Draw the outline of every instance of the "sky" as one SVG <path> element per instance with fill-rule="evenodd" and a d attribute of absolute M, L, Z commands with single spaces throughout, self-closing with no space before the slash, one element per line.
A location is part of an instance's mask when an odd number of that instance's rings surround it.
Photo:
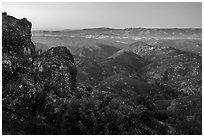
<path fill-rule="evenodd" d="M 197 2 L 194 3 L 190 2 L 170 2 L 172 3 L 164 2 L 165 3 L 159 2 L 143 2 L 145 3 L 139 2 L 98 2 L 94 3 L 88 2 L 48 2 L 2 2 L 2 11 L 8 14 L 17 18 L 27 18 L 32 24 L 33 29 L 70 29 L 93 28 L 107 27 L 114 28 L 154 28 L 202 28 L 202 2 Z"/>

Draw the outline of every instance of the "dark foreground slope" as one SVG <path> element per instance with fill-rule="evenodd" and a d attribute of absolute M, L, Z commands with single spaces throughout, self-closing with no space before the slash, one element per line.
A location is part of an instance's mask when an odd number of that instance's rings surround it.
<path fill-rule="evenodd" d="M 76 56 L 76 65 L 73 57 L 69 50 L 65 47 L 53 47 L 43 53 L 39 52 L 36 49 L 30 38 L 31 23 L 25 19 L 17 19 L 8 15 L 3 12 L 2 19 L 3 25 L 2 27 L 3 39 L 2 48 L 3 46 L 2 63 L 3 78 L 2 101 L 2 130 L 3 134 L 54 135 L 92 134 L 96 135 L 137 134 L 141 135 L 148 134 L 201 134 L 201 96 L 197 94 L 189 96 L 181 94 L 169 87 L 159 83 L 152 85 L 141 80 L 142 77 L 132 77 L 119 68 L 124 68 L 124 70 L 133 71 L 140 67 L 142 68 L 148 65 L 143 58 L 133 53 L 126 52 L 121 54 L 116 53 L 107 59 L 97 63 L 89 58 Z M 82 78 L 86 76 L 102 75 L 100 80 L 96 79 L 100 82 L 99 86 L 93 89 L 87 86 L 85 82 L 83 86 L 78 86 L 76 81 L 77 73 L 77 65 L 80 67 L 79 78 L 82 72 Z M 111 76 L 104 75 L 99 68 L 110 68 L 112 63 L 120 67 L 115 69 L 122 74 L 114 75 L 114 71 L 110 71 Z M 94 82 L 94 78 L 90 77 L 88 82 Z M 86 63 L 91 69 L 87 70 Z M 95 68 L 99 71 L 93 73 Z M 186 105 L 187 101 L 193 102 Z M 104 58 L 108 54 L 102 54 Z"/>

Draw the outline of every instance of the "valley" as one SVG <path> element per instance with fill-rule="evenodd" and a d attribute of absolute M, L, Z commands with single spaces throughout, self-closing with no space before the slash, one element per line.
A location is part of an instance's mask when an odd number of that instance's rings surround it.
<path fill-rule="evenodd" d="M 142 98 L 149 98 L 156 108 L 158 113 L 165 112 L 174 115 L 180 115 L 180 113 L 184 113 L 184 108 L 180 108 L 177 106 L 180 102 L 184 103 L 188 97 L 188 101 L 196 103 L 202 99 L 198 95 L 202 94 L 202 38 L 201 29 L 150 29 L 140 28 L 136 29 L 132 28 L 126 29 L 94 28 L 96 29 L 88 29 L 68 31 L 34 31 L 33 34 L 32 39 L 36 47 L 43 51 L 53 46 L 64 46 L 68 48 L 74 56 L 77 69 L 77 80 L 78 86 L 87 87 L 104 92 L 112 94 L 117 98 L 120 98 L 129 102 L 134 102 Z M 186 102 L 186 111 L 193 111 L 183 116 L 186 118 L 195 115 L 197 115 L 192 106 Z M 176 123 L 166 122 L 174 125 Z M 45 45 L 42 49 L 40 45 Z M 200 102 L 196 105 L 201 105 Z M 200 108 L 196 106 L 195 108 Z"/>
<path fill-rule="evenodd" d="M 85 83 L 93 87 L 107 78 L 119 74 L 124 74 L 129 77 L 133 77 L 149 83 L 155 83 L 155 81 L 170 85 L 177 88 L 177 90 L 182 91 L 182 86 L 179 84 L 183 79 L 185 84 L 193 83 L 195 77 L 201 81 L 202 63 L 202 48 L 201 29 L 156 29 L 134 28 L 121 29 L 101 28 L 95 28 L 91 29 L 73 30 L 51 31 L 33 31 L 32 40 L 35 44 L 36 48 L 44 52 L 52 47 L 60 46 L 64 46 L 68 48 L 74 56 L 78 71 L 77 82 L 83 85 Z M 193 92 L 202 92 L 200 91 L 193 91 L 198 88 L 200 84 L 195 84 L 195 87 L 191 85 L 189 91 L 185 91 L 188 93 Z"/>
<path fill-rule="evenodd" d="M 202 98 L 196 95 L 202 94 L 202 38 L 201 29 L 156 29 L 134 28 L 122 29 L 100 28 L 94 28 L 92 29 L 86 29 L 69 31 L 34 31 L 33 34 L 32 39 L 36 47 L 43 51 L 53 46 L 64 46 L 68 48 L 74 56 L 77 68 L 77 81 L 78 85 L 92 88 L 92 89 L 113 94 L 116 98 L 120 98 L 129 102 L 134 102 L 140 98 L 149 98 L 160 113 L 164 111 L 173 115 L 179 115 L 183 113 L 182 108 L 178 108 L 177 103 L 185 102 L 188 97 L 188 101 L 196 103 Z M 191 105 L 186 105 L 188 111 L 192 111 L 183 117 L 188 117 L 194 115 L 199 112 L 195 112 Z M 173 125 L 176 123 L 167 122 Z M 45 45 L 42 49 L 40 45 Z"/>
<path fill-rule="evenodd" d="M 25 19 L 17 19 L 2 12 L 3 20 L 3 50 L 2 66 L 3 70 L 2 95 L 3 134 L 22 134 L 69 135 L 88 134 L 99 135 L 103 134 L 114 135 L 118 134 L 139 135 L 177 135 L 202 134 L 202 33 L 202 29 L 156 29 L 134 28 L 121 29 L 101 28 L 74 30 L 50 31 L 31 31 L 31 23 Z"/>

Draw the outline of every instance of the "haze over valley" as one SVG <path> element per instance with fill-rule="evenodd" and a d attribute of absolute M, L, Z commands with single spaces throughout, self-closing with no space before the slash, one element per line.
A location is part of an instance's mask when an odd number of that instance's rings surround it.
<path fill-rule="evenodd" d="M 43 3 L 5 3 L 4 9 L 8 10 L 8 13 L 2 12 L 2 118 L 2 134 L 53 135 L 198 135 L 202 134 L 202 30 L 201 19 L 202 3 L 123 3 L 97 3 Z M 67 24 L 75 28 L 84 25 L 83 29 L 70 29 Z M 37 16 L 33 16 L 34 11 L 43 12 Z M 53 7 L 57 8 L 56 13 L 52 12 Z M 17 17 L 25 13 L 22 19 Z M 143 24 L 147 27 L 135 27 Z M 35 29 L 40 28 L 54 28 L 52 29 Z M 57 27 L 64 29 L 52 30 Z M 34 6 L 28 9 L 29 4 Z M 104 14 L 108 15 L 102 18 Z M 104 25 L 101 25 L 103 19 Z"/>

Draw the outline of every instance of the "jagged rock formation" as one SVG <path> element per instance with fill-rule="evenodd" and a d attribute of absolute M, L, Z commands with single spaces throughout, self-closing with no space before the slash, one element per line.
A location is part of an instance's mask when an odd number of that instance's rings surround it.
<path fill-rule="evenodd" d="M 5 13 L 3 13 L 2 16 L 2 57 L 3 77 L 3 86 L 6 84 L 13 82 L 17 80 L 21 77 L 21 75 L 29 71 L 29 67 L 27 66 L 30 66 L 32 62 L 32 56 L 34 52 L 34 45 L 31 40 L 31 23 L 24 18 L 22 19 L 17 19 L 11 16 L 9 16 Z"/>
<path fill-rule="evenodd" d="M 64 97 L 66 96 L 72 92 L 74 92 L 76 88 L 76 78 L 77 72 L 73 57 L 69 50 L 65 47 L 53 47 L 43 54 L 42 57 L 38 58 L 35 62 L 36 69 L 38 70 L 40 74 L 39 74 L 43 80 L 49 83 L 49 87 L 55 87 L 59 88 L 57 89 L 60 93 L 58 94 L 62 97 Z"/>
<path fill-rule="evenodd" d="M 26 55 L 32 55 L 34 51 L 34 46 L 31 40 L 31 28 L 32 24 L 25 18 L 21 19 L 17 19 L 4 13 L 2 14 L 2 18 L 3 40 L 3 51 L 4 53 L 15 54 L 19 57 L 22 57 Z"/>
<path fill-rule="evenodd" d="M 4 13 L 2 15 L 2 31 L 3 35 L 2 37 L 3 57 L 2 62 L 3 70 L 3 93 L 2 97 L 3 109 L 5 115 L 7 115 L 9 120 L 15 120 L 23 122 L 28 121 L 39 120 L 40 118 L 42 123 L 42 119 L 50 123 L 55 124 L 56 120 L 56 114 L 71 95 L 72 97 L 75 92 L 76 88 L 76 76 L 77 72 L 73 57 L 69 50 L 65 47 L 54 47 L 50 49 L 46 52 L 39 56 L 35 50 L 34 45 L 31 40 L 31 23 L 24 18 L 22 19 L 17 19 Z"/>

